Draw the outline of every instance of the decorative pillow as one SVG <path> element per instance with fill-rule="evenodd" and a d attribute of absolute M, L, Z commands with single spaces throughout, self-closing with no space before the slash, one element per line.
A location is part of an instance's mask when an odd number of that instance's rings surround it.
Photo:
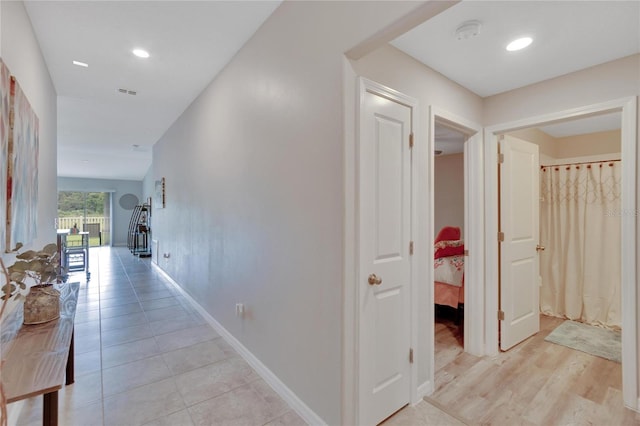
<path fill-rule="evenodd" d="M 459 227 L 446 226 L 441 229 L 434 242 L 435 243 L 445 240 L 459 240 L 461 237 L 461 231 Z"/>
<path fill-rule="evenodd" d="M 464 255 L 464 242 L 461 240 L 443 240 L 445 241 L 440 241 L 434 244 L 434 259 L 439 259 L 439 258 L 457 255 Z"/>
<path fill-rule="evenodd" d="M 434 277 L 435 281 L 460 287 L 462 286 L 464 279 L 464 256 L 449 256 L 449 257 L 437 259 L 434 260 Z"/>

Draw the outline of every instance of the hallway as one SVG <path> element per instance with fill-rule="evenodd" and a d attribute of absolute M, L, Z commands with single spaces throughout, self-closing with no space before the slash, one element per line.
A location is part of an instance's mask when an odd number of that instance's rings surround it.
<path fill-rule="evenodd" d="M 149 260 L 132 256 L 126 248 L 91 248 L 91 279 L 87 284 L 84 273 L 72 273 L 70 281 L 81 281 L 79 298 L 75 321 L 75 383 L 59 391 L 59 424 L 88 426 L 109 425 L 194 425 L 217 424 L 268 425 L 305 425 L 303 421 L 205 321 L 166 279 L 151 266 Z M 25 400 L 17 419 L 16 407 L 10 406 L 9 424 L 36 426 L 42 424 L 42 396 Z"/>

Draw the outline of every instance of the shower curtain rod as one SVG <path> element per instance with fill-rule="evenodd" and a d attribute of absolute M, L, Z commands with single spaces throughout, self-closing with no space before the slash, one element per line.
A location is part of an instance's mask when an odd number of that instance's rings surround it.
<path fill-rule="evenodd" d="M 570 166 L 575 165 L 592 164 L 603 163 L 614 162 L 618 162 L 622 160 L 620 159 L 616 159 L 612 160 L 603 160 L 597 161 L 583 162 L 569 163 L 559 164 L 545 165 L 541 165 L 540 168 L 551 167 Z"/>

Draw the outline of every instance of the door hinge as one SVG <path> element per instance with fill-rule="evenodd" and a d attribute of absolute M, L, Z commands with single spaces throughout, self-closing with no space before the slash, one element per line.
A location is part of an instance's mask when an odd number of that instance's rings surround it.
<path fill-rule="evenodd" d="M 505 238 L 504 232 L 498 232 L 498 241 L 500 242 L 504 242 Z"/>
<path fill-rule="evenodd" d="M 505 319 L 505 316 L 504 311 L 500 310 L 498 312 L 498 320 L 502 320 L 501 321 Z"/>
<path fill-rule="evenodd" d="M 504 163 L 504 154 L 502 153 L 498 153 L 498 163 L 500 164 Z"/>
<path fill-rule="evenodd" d="M 463 253 L 465 257 L 466 256 L 469 256 L 469 250 L 467 250 L 465 249 Z"/>
<path fill-rule="evenodd" d="M 410 347 L 409 356 L 409 362 L 412 364 L 414 361 L 413 349 L 411 348 Z"/>
<path fill-rule="evenodd" d="M 414 135 L 412 132 L 409 136 L 409 147 L 412 148 L 413 148 L 414 144 Z"/>
<path fill-rule="evenodd" d="M 414 243 L 412 240 L 409 245 L 409 254 L 412 255 L 414 254 Z"/>

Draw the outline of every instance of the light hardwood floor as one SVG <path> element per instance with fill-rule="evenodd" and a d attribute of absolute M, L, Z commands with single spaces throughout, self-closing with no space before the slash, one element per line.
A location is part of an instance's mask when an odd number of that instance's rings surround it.
<path fill-rule="evenodd" d="M 435 392 L 427 400 L 466 423 L 473 425 L 640 425 L 640 415 L 623 407 L 621 390 L 622 380 L 621 364 L 544 341 L 545 337 L 564 320 L 541 315 L 541 331 L 517 346 L 494 357 L 476 357 L 462 352 L 460 329 L 449 319 L 436 319 L 436 374 Z"/>

